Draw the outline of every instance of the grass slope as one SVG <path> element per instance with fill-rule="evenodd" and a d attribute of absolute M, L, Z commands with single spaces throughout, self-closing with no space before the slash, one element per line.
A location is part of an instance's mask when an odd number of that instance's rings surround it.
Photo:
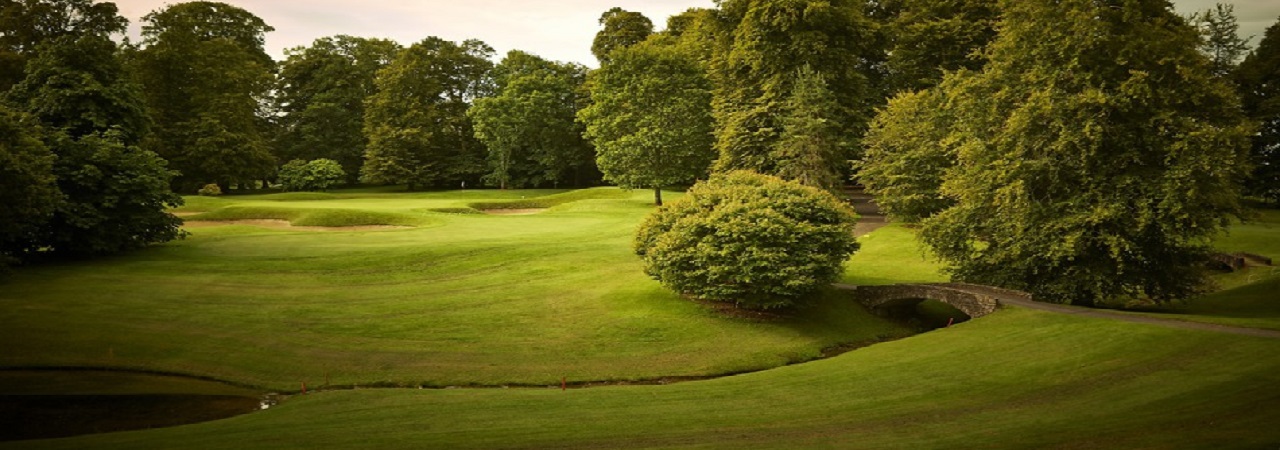
<path fill-rule="evenodd" d="M 275 389 L 296 390 L 300 384 L 432 386 L 466 385 L 552 384 L 566 377 L 571 381 L 632 380 L 674 376 L 702 376 L 763 369 L 818 357 L 823 348 L 910 334 L 905 327 L 876 318 L 838 292 L 830 292 L 814 307 L 777 322 L 725 318 L 669 292 L 645 276 L 630 248 L 634 225 L 651 210 L 646 191 L 613 199 L 579 200 L 535 216 L 432 215 L 439 226 L 395 231 L 322 233 L 270 230 L 248 226 L 200 228 L 188 239 L 114 258 L 23 269 L 0 292 L 0 367 L 61 366 L 126 367 L 204 376 Z M 392 214 L 421 206 L 421 199 L 367 198 L 347 196 L 334 200 L 279 201 L 304 213 L 339 210 Z M 259 200 L 233 196 L 216 214 Z M 620 197 L 619 190 L 590 190 Z M 476 195 L 459 193 L 462 202 Z"/>
<path fill-rule="evenodd" d="M 954 327 L 854 351 L 835 358 L 753 374 L 676 385 L 593 388 L 563 392 L 557 389 L 468 390 L 356 390 L 302 396 L 262 413 L 184 427 L 29 443 L 31 448 L 381 448 L 638 448 L 661 447 L 753 448 L 837 447 L 857 448 L 1270 448 L 1280 439 L 1280 390 L 1280 364 L 1272 355 L 1280 354 L 1280 341 L 1173 329 L 1012 309 Z"/>

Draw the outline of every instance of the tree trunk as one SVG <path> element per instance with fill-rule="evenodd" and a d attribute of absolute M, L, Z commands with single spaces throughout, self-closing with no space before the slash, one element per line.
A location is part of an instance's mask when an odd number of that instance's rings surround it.
<path fill-rule="evenodd" d="M 661 206 L 663 205 L 661 189 L 660 187 L 656 187 L 655 189 L 654 187 L 655 201 L 655 205 L 657 206 Z"/>

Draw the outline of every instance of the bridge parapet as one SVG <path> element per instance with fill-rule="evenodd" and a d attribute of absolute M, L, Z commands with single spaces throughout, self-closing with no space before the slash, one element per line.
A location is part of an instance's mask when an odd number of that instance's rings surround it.
<path fill-rule="evenodd" d="M 951 284 L 898 284 L 894 285 L 870 286 L 857 286 L 854 290 L 859 301 L 871 309 L 878 309 L 893 304 L 900 304 L 904 301 L 930 299 L 946 303 L 965 313 L 972 318 L 982 317 L 997 310 L 1000 304 L 998 299 L 1003 295 L 992 288 L 982 286 Z"/>

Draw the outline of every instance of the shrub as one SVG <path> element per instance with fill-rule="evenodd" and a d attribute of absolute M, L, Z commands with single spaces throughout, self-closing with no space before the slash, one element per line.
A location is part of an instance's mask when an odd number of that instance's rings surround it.
<path fill-rule="evenodd" d="M 642 223 L 635 240 L 635 252 L 643 258 L 646 273 L 673 290 L 705 299 L 734 302 L 740 307 L 751 309 L 770 309 L 790 306 L 834 280 L 841 272 L 845 261 L 859 247 L 851 233 L 856 216 L 848 206 L 828 192 L 771 176 L 739 171 L 719 175 L 693 186 L 684 197 L 658 209 Z"/>
<path fill-rule="evenodd" d="M 212 184 L 207 184 L 198 190 L 197 194 L 201 196 L 217 196 L 222 195 L 221 188 L 216 184 L 210 183 Z"/>
<path fill-rule="evenodd" d="M 345 172 L 337 161 L 322 158 L 306 162 L 302 160 L 292 160 L 281 167 L 279 171 L 279 180 L 283 188 L 287 191 L 323 191 L 339 184 L 346 176 Z"/>

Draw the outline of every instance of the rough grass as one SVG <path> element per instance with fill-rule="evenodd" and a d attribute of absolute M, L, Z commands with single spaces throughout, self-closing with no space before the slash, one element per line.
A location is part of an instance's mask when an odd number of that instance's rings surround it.
<path fill-rule="evenodd" d="M 425 226 L 439 223 L 430 217 L 410 213 L 348 209 L 329 209 L 258 206 L 228 206 L 215 210 L 185 217 L 186 220 L 205 221 L 219 221 L 265 219 L 285 220 L 296 226 L 340 227 L 385 225 L 390 226 Z"/>
<path fill-rule="evenodd" d="M 539 197 L 497 201 L 489 201 L 475 202 L 468 204 L 469 207 L 478 210 L 509 209 L 543 209 L 550 208 L 564 204 L 584 200 L 609 199 L 616 199 L 629 198 L 633 196 L 632 192 L 613 188 L 596 188 L 572 191 Z"/>

